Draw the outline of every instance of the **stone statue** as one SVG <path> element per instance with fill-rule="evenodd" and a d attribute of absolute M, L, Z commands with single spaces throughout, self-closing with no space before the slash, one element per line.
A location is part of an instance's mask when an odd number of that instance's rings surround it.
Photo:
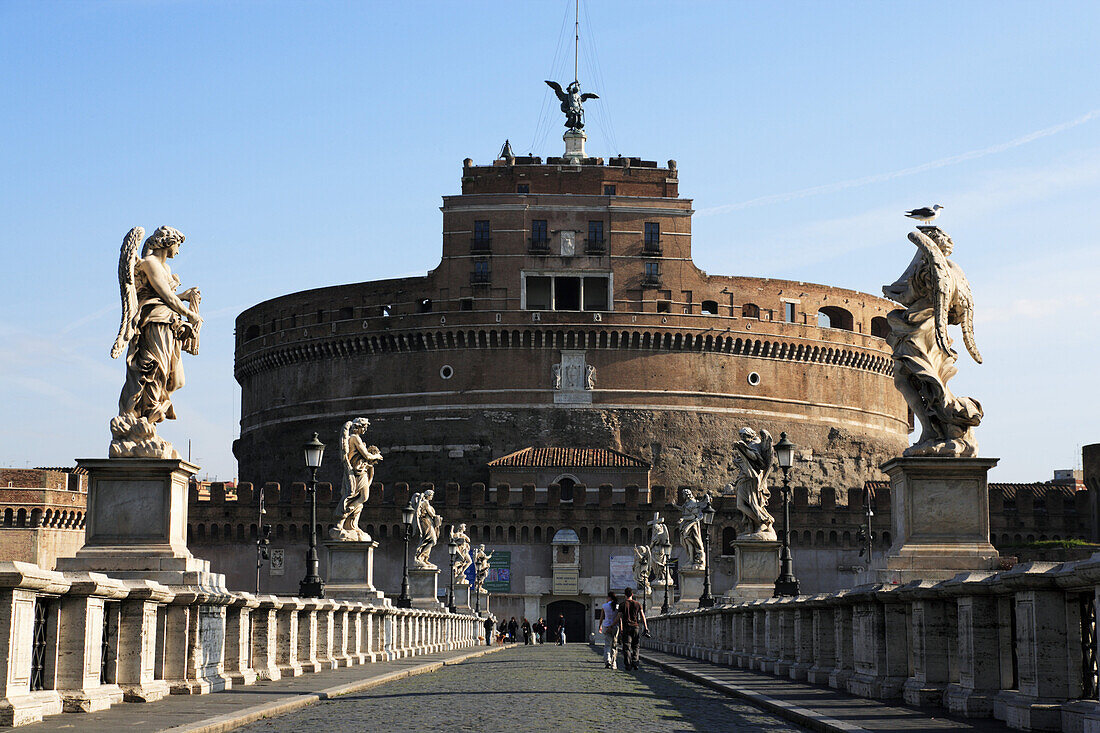
<path fill-rule="evenodd" d="M 659 579 L 664 583 L 668 583 L 668 567 L 672 546 L 668 528 L 659 512 L 655 512 L 653 519 L 647 524 L 653 527 L 650 545 L 651 578 Z"/>
<path fill-rule="evenodd" d="M 359 519 L 364 506 L 368 500 L 375 472 L 375 465 L 384 459 L 375 445 L 367 446 L 362 438 L 370 424 L 367 418 L 361 417 L 345 422 L 341 435 L 341 454 L 344 470 L 344 477 L 341 493 L 341 516 L 329 531 L 330 538 L 347 541 L 371 541 L 371 536 L 359 527 Z"/>
<path fill-rule="evenodd" d="M 584 115 L 582 103 L 590 99 L 599 99 L 598 95 L 591 93 L 580 94 L 580 86 L 578 81 L 571 82 L 564 91 L 558 83 L 548 80 L 544 82 L 553 89 L 561 103 L 560 109 L 566 116 L 565 127 L 572 131 L 582 130 L 584 126 Z"/>
<path fill-rule="evenodd" d="M 558 390 L 562 389 L 562 368 L 560 363 L 555 363 L 552 367 L 552 384 L 554 389 Z"/>
<path fill-rule="evenodd" d="M 484 544 L 480 544 L 474 553 L 473 562 L 475 569 L 475 582 L 477 590 L 482 591 L 490 569 L 490 559 L 494 553 L 486 553 Z"/>
<path fill-rule="evenodd" d="M 682 512 L 678 524 L 681 545 L 687 554 L 687 567 L 696 570 L 701 570 L 705 568 L 704 547 L 702 529 L 703 511 L 709 501 L 709 497 L 702 501 L 695 499 L 693 493 L 689 490 L 684 490 L 684 503 L 680 505 L 672 505 Z"/>
<path fill-rule="evenodd" d="M 946 384 L 957 371 L 955 364 L 957 356 L 948 333 L 948 324 L 960 325 L 965 347 L 976 362 L 983 361 L 974 341 L 973 318 L 974 303 L 968 281 L 959 266 L 948 259 L 953 249 L 952 239 L 937 226 L 923 226 L 907 235 L 918 251 L 906 270 L 895 283 L 883 287 L 884 295 L 905 307 L 889 312 L 887 318 L 891 331 L 886 340 L 893 350 L 894 382 L 922 427 L 916 443 L 903 452 L 905 456 L 974 457 L 977 453 L 977 444 L 972 432 L 984 416 L 980 403 L 970 397 L 955 397 Z"/>
<path fill-rule="evenodd" d="M 596 387 L 596 368 L 592 365 L 585 365 L 585 390 L 594 390 Z"/>
<path fill-rule="evenodd" d="M 740 472 L 733 488 L 736 494 L 737 508 L 740 513 L 738 539 L 776 540 L 777 536 L 773 526 L 775 520 L 766 509 L 769 496 L 767 481 L 774 464 L 773 439 L 767 430 L 761 430 L 759 435 L 750 427 L 740 429 L 740 440 L 734 443 L 734 462 Z"/>
<path fill-rule="evenodd" d="M 122 306 L 120 329 L 111 351 L 111 357 L 116 358 L 126 349 L 126 379 L 120 395 L 118 416 L 111 420 L 110 427 L 113 437 L 109 450 L 110 458 L 181 458 L 170 442 L 157 436 L 156 425 L 164 420 L 177 418 L 171 399 L 172 393 L 185 384 L 180 352 L 197 354 L 202 320 L 198 311 L 202 293 L 193 287 L 176 294 L 181 281 L 170 269 L 168 260 L 176 256 L 185 237 L 176 229 L 162 225 L 141 245 L 145 229 L 135 226 L 124 238 L 120 253 L 119 278 Z"/>
<path fill-rule="evenodd" d="M 634 550 L 633 575 L 636 589 L 643 595 L 649 593 L 650 587 L 651 557 L 651 552 L 649 547 L 645 545 L 635 545 Z"/>
<path fill-rule="evenodd" d="M 462 523 L 456 526 L 451 524 L 449 539 L 454 541 L 456 545 L 456 552 L 452 568 L 452 572 L 455 582 L 464 581 L 465 573 L 472 563 L 470 541 L 466 531 L 466 524 Z"/>
<path fill-rule="evenodd" d="M 436 513 L 430 502 L 434 495 L 434 491 L 430 489 L 422 493 L 418 493 L 413 496 L 412 503 L 415 508 L 415 522 L 416 530 L 421 539 L 414 553 L 414 567 L 421 569 L 436 570 L 437 566 L 430 562 L 429 556 L 433 548 L 437 544 L 442 523 L 442 517 Z"/>

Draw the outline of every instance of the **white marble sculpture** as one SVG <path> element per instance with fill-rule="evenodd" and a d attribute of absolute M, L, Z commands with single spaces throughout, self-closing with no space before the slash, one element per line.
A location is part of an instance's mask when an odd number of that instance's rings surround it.
<path fill-rule="evenodd" d="M 668 528 L 659 512 L 655 512 L 653 519 L 648 524 L 653 527 L 650 543 L 650 555 L 651 569 L 650 576 L 655 579 L 659 579 L 663 583 L 668 582 L 668 567 L 672 546 Z"/>
<path fill-rule="evenodd" d="M 592 365 L 585 365 L 585 390 L 594 390 L 596 387 L 596 368 Z"/>
<path fill-rule="evenodd" d="M 418 569 L 434 570 L 438 569 L 429 559 L 430 553 L 438 541 L 443 519 L 436 512 L 431 504 L 431 500 L 434 496 L 434 490 L 429 490 L 413 495 L 412 503 L 415 509 L 415 527 L 420 540 L 414 553 L 414 567 Z"/>
<path fill-rule="evenodd" d="M 886 316 L 891 330 L 886 340 L 893 350 L 894 381 L 921 426 L 921 433 L 916 443 L 903 452 L 905 456 L 974 457 L 978 446 L 972 432 L 984 415 L 980 403 L 972 398 L 954 396 L 946 384 L 956 372 L 957 353 L 948 334 L 948 325 L 960 325 L 965 347 L 976 362 L 982 361 L 974 339 L 974 304 L 968 281 L 959 266 L 948 259 L 954 249 L 951 238 L 937 226 L 925 226 L 907 236 L 917 247 L 917 253 L 903 274 L 895 283 L 883 287 L 883 295 L 903 305 Z"/>
<path fill-rule="evenodd" d="M 375 472 L 375 465 L 384 459 L 375 445 L 367 446 L 362 438 L 370 424 L 367 418 L 361 417 L 345 422 L 341 435 L 341 454 L 344 470 L 344 475 L 341 494 L 341 516 L 328 533 L 332 539 L 348 541 L 371 541 L 370 535 L 359 527 L 359 519 L 364 506 L 368 500 Z"/>
<path fill-rule="evenodd" d="M 761 430 L 759 435 L 750 427 L 740 429 L 740 440 L 734 443 L 733 459 L 740 473 L 733 486 L 736 497 L 739 516 L 738 539 L 764 540 L 775 541 L 777 537 L 774 527 L 774 519 L 766 509 L 769 496 L 767 482 L 774 465 L 773 439 L 767 430 Z"/>
<path fill-rule="evenodd" d="M 650 587 L 650 576 L 652 560 L 650 548 L 645 545 L 637 545 L 633 547 L 634 553 L 634 558 L 632 570 L 636 589 L 643 595 L 649 593 Z"/>
<path fill-rule="evenodd" d="M 198 354 L 201 319 L 198 309 L 202 294 L 194 287 L 176 294 L 181 281 L 170 269 L 168 260 L 176 256 L 185 237 L 176 229 L 162 225 L 142 244 L 145 229 L 135 226 L 124 238 L 120 253 L 119 278 L 122 306 L 120 329 L 111 351 L 112 359 L 126 351 L 126 379 L 120 395 L 118 415 L 110 421 L 112 440 L 109 450 L 110 458 L 180 458 L 179 454 L 169 442 L 157 435 L 156 424 L 176 417 L 171 397 L 185 383 L 180 352 Z"/>
<path fill-rule="evenodd" d="M 684 504 L 672 505 L 682 512 L 678 522 L 678 527 L 680 538 L 680 543 L 686 554 L 686 568 L 701 570 L 705 568 L 704 548 L 702 531 L 703 511 L 708 501 L 695 500 L 692 491 L 684 489 Z"/>
<path fill-rule="evenodd" d="M 551 381 L 554 389 L 558 390 L 562 389 L 562 369 L 560 363 L 555 363 L 552 367 L 552 377 Z"/>
<path fill-rule="evenodd" d="M 480 544 L 474 553 L 473 560 L 475 571 L 475 581 L 477 589 L 480 591 L 484 589 L 484 584 L 488 576 L 490 568 L 490 560 L 493 553 L 486 553 L 485 544 Z"/>
<path fill-rule="evenodd" d="M 450 538 L 456 545 L 456 552 L 452 566 L 452 573 L 455 581 L 460 582 L 464 580 L 466 571 L 473 562 L 469 537 L 466 533 L 466 524 L 462 523 L 456 526 L 451 524 L 450 531 Z"/>

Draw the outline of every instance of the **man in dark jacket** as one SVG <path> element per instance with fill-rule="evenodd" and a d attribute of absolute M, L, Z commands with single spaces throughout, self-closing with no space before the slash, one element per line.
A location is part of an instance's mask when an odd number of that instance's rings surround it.
<path fill-rule="evenodd" d="M 624 592 L 625 597 L 619 608 L 619 615 L 622 628 L 621 632 L 624 663 L 624 670 L 638 670 L 638 650 L 641 633 L 649 634 L 648 625 L 642 605 L 633 599 L 633 592 L 632 588 L 626 588 Z"/>

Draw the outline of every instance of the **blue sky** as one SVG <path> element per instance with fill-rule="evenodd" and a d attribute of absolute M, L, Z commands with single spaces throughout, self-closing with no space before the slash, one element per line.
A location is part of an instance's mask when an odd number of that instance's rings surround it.
<path fill-rule="evenodd" d="M 572 79 L 572 2 L 200 2 L 141 0 L 113 2 L 0 2 L 0 248 L 6 268 L 0 295 L 0 466 L 71 464 L 76 457 L 105 455 L 124 366 L 108 357 L 118 321 L 117 254 L 123 236 L 131 226 L 175 225 L 189 237 L 174 269 L 203 292 L 203 353 L 186 361 L 187 385 L 176 397 L 179 420 L 160 431 L 220 479 L 236 475 L 230 445 L 238 433 L 239 389 L 232 375 L 233 319 L 259 300 L 310 287 L 427 272 L 439 261 L 442 195 L 458 193 L 462 158 L 490 161 L 508 137 L 518 153 L 560 154 L 560 121 L 543 78 Z M 981 400 L 987 417 L 978 432 L 982 455 L 1001 457 L 994 481 L 1042 480 L 1079 462 L 1079 445 L 1100 441 L 1097 378 L 1100 263 L 1093 214 L 1100 204 L 1100 75 L 1096 74 L 1100 3 L 618 2 L 582 2 L 580 80 L 602 98 L 587 107 L 590 155 L 624 154 L 679 163 L 682 196 L 695 199 L 694 260 L 707 272 L 791 278 L 875 291 L 898 276 L 913 254 L 901 210 L 936 202 L 947 206 L 941 221 L 975 290 L 983 366 L 962 359 L 953 389 Z"/>

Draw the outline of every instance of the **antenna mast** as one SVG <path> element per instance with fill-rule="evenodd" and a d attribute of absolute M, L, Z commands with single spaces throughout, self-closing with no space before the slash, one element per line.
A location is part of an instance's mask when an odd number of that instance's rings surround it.
<path fill-rule="evenodd" d="M 575 82 L 579 82 L 578 71 L 579 43 L 579 0 L 576 0 L 575 9 Z"/>

